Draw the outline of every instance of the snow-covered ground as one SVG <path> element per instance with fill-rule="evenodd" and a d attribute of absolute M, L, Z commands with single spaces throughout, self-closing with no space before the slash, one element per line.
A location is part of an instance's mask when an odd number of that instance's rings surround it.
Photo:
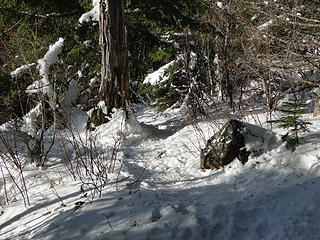
<path fill-rule="evenodd" d="M 310 133 L 304 134 L 304 141 L 294 153 L 286 149 L 284 145 L 256 157 L 251 157 L 244 166 L 237 159 L 223 169 L 217 171 L 200 169 L 199 149 L 204 147 L 206 140 L 223 124 L 224 120 L 204 121 L 194 124 L 185 123 L 177 110 L 157 115 L 154 110 L 141 106 L 137 106 L 137 120 L 145 124 L 139 125 L 133 120 L 123 124 L 121 114 L 117 113 L 115 118 L 94 130 L 96 145 L 110 152 L 119 138 L 122 142 L 118 152 L 115 172 L 108 175 L 109 181 L 104 188 L 101 198 L 90 199 L 90 191 L 86 194 L 81 190 L 81 182 L 72 180 L 62 162 L 62 152 L 57 143 L 53 148 L 46 168 L 41 169 L 28 165 L 25 172 L 31 206 L 26 208 L 19 193 L 11 204 L 2 207 L 0 219 L 0 239 L 82 240 L 131 239 L 262 239 L 268 240 L 283 239 L 320 239 L 320 117 L 306 116 L 312 124 Z M 83 123 L 87 115 L 78 111 L 76 115 L 78 133 L 77 139 L 85 138 L 86 134 Z M 246 117 L 245 121 L 256 123 L 258 118 L 264 123 L 263 115 Z M 4 188 L 0 181 L 0 196 L 4 197 Z M 68 133 L 61 132 L 65 137 Z"/>

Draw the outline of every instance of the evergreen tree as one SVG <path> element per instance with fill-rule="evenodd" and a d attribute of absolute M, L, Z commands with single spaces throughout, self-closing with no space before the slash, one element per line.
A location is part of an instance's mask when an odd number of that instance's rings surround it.
<path fill-rule="evenodd" d="M 311 123 L 305 121 L 301 119 L 301 115 L 304 113 L 303 108 L 306 105 L 302 103 L 301 99 L 298 99 L 295 95 L 294 98 L 288 100 L 288 101 L 284 102 L 282 106 L 280 107 L 275 110 L 285 114 L 277 120 L 269 121 L 271 123 L 276 123 L 281 128 L 288 129 L 288 130 L 287 134 L 283 137 L 284 141 L 287 141 L 286 147 L 291 150 L 294 151 L 296 147 L 299 143 L 299 133 L 309 131 L 308 127 Z"/>

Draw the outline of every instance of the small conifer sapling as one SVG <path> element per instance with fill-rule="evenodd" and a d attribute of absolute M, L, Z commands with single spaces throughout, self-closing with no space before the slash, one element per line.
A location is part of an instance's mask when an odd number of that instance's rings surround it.
<path fill-rule="evenodd" d="M 279 126 L 277 127 L 288 129 L 288 130 L 287 134 L 283 137 L 283 140 L 287 142 L 286 147 L 291 150 L 294 151 L 296 147 L 299 143 L 299 133 L 303 132 L 307 132 L 309 131 L 308 127 L 311 123 L 305 121 L 301 119 L 301 115 L 304 113 L 303 108 L 306 105 L 302 103 L 301 99 L 298 99 L 295 95 L 294 98 L 290 99 L 286 102 L 283 103 L 281 107 L 276 109 L 276 111 L 283 113 L 285 115 L 276 120 L 269 121 L 269 123 L 275 123 Z"/>

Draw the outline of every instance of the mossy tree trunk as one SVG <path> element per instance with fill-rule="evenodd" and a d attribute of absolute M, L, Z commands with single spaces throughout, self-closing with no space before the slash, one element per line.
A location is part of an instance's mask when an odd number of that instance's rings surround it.
<path fill-rule="evenodd" d="M 126 111 L 126 106 L 129 99 L 129 78 L 127 58 L 128 54 L 126 30 L 124 11 L 124 4 L 122 0 L 100 0 L 100 18 L 99 22 L 100 38 L 99 40 L 102 53 L 102 62 L 101 77 L 100 94 L 106 105 L 109 116 L 113 108 L 121 108 Z"/>

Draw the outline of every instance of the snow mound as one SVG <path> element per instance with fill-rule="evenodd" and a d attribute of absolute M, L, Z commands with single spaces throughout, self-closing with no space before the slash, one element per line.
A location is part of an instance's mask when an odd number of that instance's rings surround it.
<path fill-rule="evenodd" d="M 264 153 L 272 149 L 281 145 L 281 136 L 276 134 L 273 132 L 261 127 L 247 123 L 243 123 L 245 124 L 245 128 L 244 132 L 243 132 L 246 150 L 251 152 L 256 156 L 260 154 Z"/>

